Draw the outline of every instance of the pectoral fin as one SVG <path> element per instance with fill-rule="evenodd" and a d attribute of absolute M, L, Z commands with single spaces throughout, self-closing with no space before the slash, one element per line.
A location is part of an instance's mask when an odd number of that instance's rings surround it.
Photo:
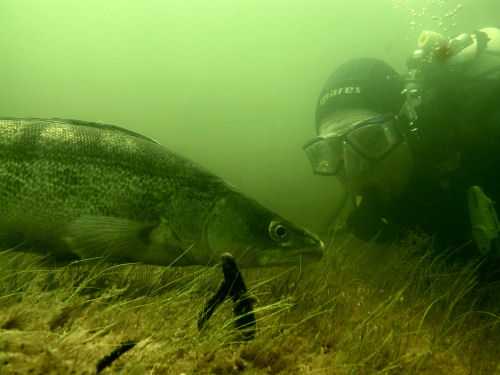
<path fill-rule="evenodd" d="M 133 261 L 134 254 L 143 251 L 146 245 L 145 237 L 144 233 L 147 232 L 147 226 L 130 220 L 112 217 L 94 216 L 83 216 L 72 221 L 69 225 L 63 238 L 68 244 L 71 250 L 82 259 L 97 258 L 104 257 L 111 261 Z"/>
<path fill-rule="evenodd" d="M 81 216 L 70 223 L 63 238 L 69 246 L 71 250 L 82 259 L 97 258 L 102 258 L 112 262 L 140 262 L 150 264 L 169 265 L 178 258 L 182 258 L 182 262 L 177 262 L 178 265 L 195 264 L 193 259 L 189 259 L 188 254 L 183 258 L 182 255 L 188 251 L 183 250 L 184 246 L 165 221 L 145 224 L 122 218 L 99 216 Z"/>

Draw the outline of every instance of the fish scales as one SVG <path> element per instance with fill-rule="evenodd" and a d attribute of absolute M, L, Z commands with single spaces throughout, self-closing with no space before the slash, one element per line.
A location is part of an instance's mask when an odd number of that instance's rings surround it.
<path fill-rule="evenodd" d="M 257 237 L 259 244 L 251 253 L 262 252 L 263 243 L 269 242 L 269 231 L 265 228 L 258 229 L 266 233 L 256 234 L 259 220 L 277 220 L 290 227 L 291 232 L 298 231 L 302 240 L 308 240 L 299 246 L 306 253 L 317 252 L 320 242 L 313 234 L 286 221 L 192 161 L 141 135 L 116 126 L 72 120 L 54 119 L 19 119 L 5 118 L 0 120 L 0 242 L 6 246 L 16 246 L 21 243 L 36 251 L 49 252 L 59 258 L 87 258 L 106 255 L 112 261 L 133 261 L 166 265 L 211 264 L 223 252 L 241 252 L 243 266 L 246 258 L 249 266 L 268 265 L 269 257 L 250 256 L 243 254 Z M 226 233 L 239 230 L 231 226 L 239 222 L 249 242 L 245 245 L 241 235 Z"/>
<path fill-rule="evenodd" d="M 3 195 L 1 210 L 5 213 L 2 220 L 9 220 L 14 224 L 19 222 L 18 216 L 37 218 L 36 222 L 27 229 L 34 235 L 52 238 L 60 237 L 64 222 L 85 215 L 121 217 L 144 222 L 158 220 L 162 209 L 174 216 L 179 210 L 187 210 L 194 232 L 196 226 L 197 212 L 191 212 L 194 206 L 197 211 L 207 209 L 218 194 L 227 188 L 221 180 L 193 165 L 190 161 L 171 152 L 166 153 L 162 146 L 150 140 L 131 136 L 119 131 L 108 131 L 94 127 L 76 126 L 70 123 L 43 121 L 32 122 L 20 121 L 2 122 L 2 135 L 0 142 L 0 158 L 5 176 L 1 181 L 0 189 L 6 192 L 11 180 L 26 181 L 17 192 L 13 191 L 9 196 Z M 179 203 L 174 201 L 176 190 L 184 197 Z M 41 223 L 45 223 L 46 230 L 40 231 Z M 173 175 L 177 178 L 167 178 Z M 182 218 L 183 213 L 177 213 Z"/>

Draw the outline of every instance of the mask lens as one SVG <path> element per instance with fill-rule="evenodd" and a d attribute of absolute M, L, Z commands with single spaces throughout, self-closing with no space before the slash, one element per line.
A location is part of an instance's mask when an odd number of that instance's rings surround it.
<path fill-rule="evenodd" d="M 368 124 L 353 130 L 347 135 L 346 140 L 359 152 L 365 157 L 371 160 L 379 160 L 386 156 L 399 142 L 400 138 L 391 121 L 385 121 L 381 123 Z"/>
<path fill-rule="evenodd" d="M 346 173 L 349 177 L 356 177 L 360 175 L 364 170 L 367 166 L 365 164 L 370 162 L 365 159 L 363 161 L 360 155 L 356 150 L 354 150 L 352 146 L 346 142 L 344 142 L 343 147 L 344 161 L 344 165 Z"/>
<path fill-rule="evenodd" d="M 313 172 L 316 174 L 325 175 L 332 175 L 336 174 L 339 168 L 341 155 L 342 151 L 340 142 L 336 139 L 330 138 L 320 138 L 305 145 L 303 148 L 313 168 Z"/>

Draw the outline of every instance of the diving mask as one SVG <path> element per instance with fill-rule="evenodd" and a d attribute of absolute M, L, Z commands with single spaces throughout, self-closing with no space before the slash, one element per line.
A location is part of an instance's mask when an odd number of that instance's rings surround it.
<path fill-rule="evenodd" d="M 402 138 L 397 128 L 395 115 L 389 114 L 384 114 L 367 119 L 355 124 L 342 133 L 333 136 L 321 137 L 317 137 L 304 145 L 303 148 L 313 168 L 313 173 L 321 175 L 336 175 L 343 163 L 348 171 L 352 169 L 359 169 L 360 165 L 360 161 L 358 155 L 370 161 L 379 161 L 383 159 L 401 142 Z"/>

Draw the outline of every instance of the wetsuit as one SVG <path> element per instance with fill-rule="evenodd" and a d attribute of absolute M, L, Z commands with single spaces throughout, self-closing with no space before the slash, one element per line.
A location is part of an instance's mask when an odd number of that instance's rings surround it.
<path fill-rule="evenodd" d="M 467 189 L 474 185 L 480 186 L 488 197 L 494 201 L 500 202 L 500 83 L 499 81 L 449 77 L 448 82 L 443 82 L 432 92 L 432 96 L 418 108 L 417 132 L 408 136 L 408 142 L 414 156 L 415 164 L 411 179 L 406 190 L 399 198 L 383 204 L 379 199 L 377 191 L 366 190 L 360 205 L 348 216 L 347 227 L 359 238 L 369 240 L 375 237 L 377 241 L 382 242 L 405 237 L 413 231 L 422 232 L 435 237 L 435 247 L 439 249 L 454 248 L 467 244 L 465 247 L 474 253 L 475 247 L 472 240 L 467 198 Z M 500 211 L 499 202 L 495 208 Z"/>

